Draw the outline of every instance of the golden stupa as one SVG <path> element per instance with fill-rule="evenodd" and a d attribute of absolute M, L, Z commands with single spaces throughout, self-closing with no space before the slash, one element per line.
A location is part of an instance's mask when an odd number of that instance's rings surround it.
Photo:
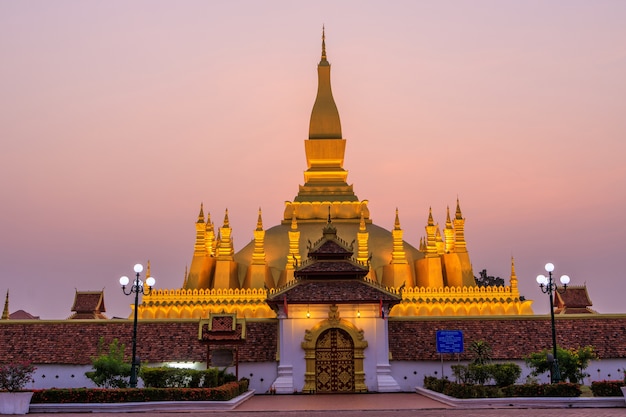
<path fill-rule="evenodd" d="M 352 243 L 356 260 L 369 266 L 368 278 L 402 295 L 402 302 L 391 309 L 390 317 L 434 316 L 520 315 L 532 313 L 531 301 L 520 299 L 513 260 L 509 286 L 479 287 L 475 281 L 464 234 L 465 221 L 457 198 L 454 216 L 448 208 L 443 232 L 428 211 L 424 234 L 417 248 L 404 241 L 399 214 L 396 208 L 394 229 L 389 231 L 372 223 L 367 200 L 360 200 L 347 182 L 348 173 L 343 167 L 346 142 L 342 135 L 339 114 L 331 91 L 330 72 L 323 33 L 321 59 L 318 65 L 318 91 L 311 115 L 308 140 L 304 141 L 307 164 L 304 180 L 294 200 L 285 202 L 284 218 L 280 224 L 264 230 L 260 208 L 253 241 L 235 253 L 232 238 L 232 231 L 227 209 L 221 227 L 216 229 L 208 212 L 206 218 L 202 204 L 196 223 L 196 236 L 191 264 L 180 289 L 157 289 L 143 299 L 138 311 L 139 317 L 145 319 L 188 318 L 206 318 L 212 313 L 236 313 L 237 317 L 256 318 L 273 318 L 277 315 L 266 303 L 267 296 L 294 282 L 294 272 L 307 257 L 308 249 L 320 236 L 329 216 L 342 239 Z"/>

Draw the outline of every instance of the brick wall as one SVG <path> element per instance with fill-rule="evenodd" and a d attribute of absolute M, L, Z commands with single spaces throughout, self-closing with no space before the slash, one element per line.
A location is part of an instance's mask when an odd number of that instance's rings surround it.
<path fill-rule="evenodd" d="M 436 350 L 436 330 L 462 330 L 466 347 L 474 340 L 484 340 L 491 345 L 494 359 L 519 359 L 530 353 L 552 347 L 550 319 L 546 316 L 517 317 L 511 318 L 414 318 L 410 319 L 390 318 L 388 322 L 390 350 L 393 360 L 439 360 Z M 130 357 L 131 349 L 133 322 L 122 320 L 90 321 L 85 320 L 51 321 L 15 321 L 0 321 L 0 362 L 9 362 L 26 359 L 38 364 L 91 364 L 91 357 L 97 356 L 98 340 L 103 336 L 107 344 L 115 338 L 126 345 L 126 355 Z M 138 329 L 137 353 L 143 362 L 193 361 L 206 362 L 207 348 L 197 340 L 198 320 L 141 320 Z M 626 358 L 626 315 L 589 315 L 574 317 L 556 317 L 557 343 L 564 347 L 573 347 L 593 345 L 601 358 Z M 240 362 L 275 362 L 279 323 L 275 320 L 246 320 L 246 342 L 239 347 Z M 461 359 L 467 359 L 468 355 L 462 354 Z"/>
<path fill-rule="evenodd" d="M 463 330 L 465 348 L 474 340 L 484 340 L 491 346 L 493 359 L 520 359 L 533 352 L 552 347 L 552 339 L 550 319 L 545 316 L 537 316 L 511 318 L 426 319 L 389 319 L 390 350 L 393 360 L 438 360 L 440 355 L 436 353 L 436 330 Z M 608 315 L 595 316 L 588 315 L 575 317 L 556 317 L 557 345 L 567 348 L 574 348 L 590 345 L 594 346 L 600 358 L 626 358 L 626 316 Z M 461 359 L 470 359 L 466 353 L 461 355 Z"/>
<path fill-rule="evenodd" d="M 126 356 L 131 356 L 133 325 L 132 321 L 107 320 L 103 321 L 89 321 L 74 320 L 70 321 L 22 321 L 0 322 L 0 362 L 9 362 L 27 359 L 38 364 L 91 364 L 91 358 L 97 355 L 99 338 L 104 337 L 107 346 L 115 337 L 126 346 Z M 206 361 L 207 347 L 198 341 L 198 320 L 167 321 L 163 320 L 145 321 L 138 322 L 137 354 L 143 362 L 187 361 Z M 246 321 L 246 343 L 239 346 L 240 362 L 263 362 L 275 360 L 277 341 L 277 325 L 275 321 Z"/>

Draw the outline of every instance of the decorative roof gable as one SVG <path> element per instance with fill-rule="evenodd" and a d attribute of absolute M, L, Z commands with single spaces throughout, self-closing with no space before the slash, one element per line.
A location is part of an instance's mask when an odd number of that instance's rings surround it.
<path fill-rule="evenodd" d="M 72 309 L 74 313 L 67 319 L 108 319 L 103 313 L 106 311 L 104 303 L 104 291 L 76 291 L 74 302 Z"/>
<path fill-rule="evenodd" d="M 555 292 L 555 298 L 554 302 L 556 314 L 597 314 L 597 312 L 590 308 L 593 304 L 589 297 L 586 285 L 580 286 L 568 286 L 566 291 L 562 293 L 558 292 Z"/>

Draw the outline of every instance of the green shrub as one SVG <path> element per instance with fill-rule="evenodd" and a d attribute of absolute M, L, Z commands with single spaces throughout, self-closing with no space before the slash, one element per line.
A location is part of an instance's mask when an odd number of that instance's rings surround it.
<path fill-rule="evenodd" d="M 578 397 L 583 393 L 580 389 L 580 385 L 573 383 L 559 383 L 555 384 L 546 384 L 544 391 L 544 395 L 547 397 Z"/>
<path fill-rule="evenodd" d="M 502 387 L 514 384 L 521 375 L 521 369 L 517 364 L 513 363 L 487 364 L 483 365 L 473 363 L 466 365 L 452 365 L 451 368 L 457 382 L 464 384 L 479 384 L 483 385 L 487 382 L 493 379 L 498 387 Z"/>
<path fill-rule="evenodd" d="M 502 390 L 505 397 L 540 397 L 544 396 L 544 388 L 545 384 L 530 383 L 530 384 L 515 385 L 511 385 L 504 388 Z"/>
<path fill-rule="evenodd" d="M 515 383 L 520 376 L 522 371 L 520 366 L 514 363 L 499 363 L 495 364 L 489 365 L 489 371 L 491 376 L 495 382 L 498 387 L 503 387 L 515 384 Z"/>
<path fill-rule="evenodd" d="M 91 358 L 94 370 L 84 374 L 95 383 L 97 387 L 112 388 L 124 388 L 128 387 L 128 381 L 131 371 L 131 363 L 124 363 L 124 356 L 125 344 L 119 344 L 118 339 L 114 339 L 108 346 L 108 353 L 104 353 L 104 339 L 102 336 L 99 341 L 98 350 L 98 356 Z"/>
<path fill-rule="evenodd" d="M 425 388 L 433 391 L 442 393 L 447 385 L 451 383 L 448 379 L 440 379 L 436 377 L 432 376 L 424 376 L 424 386 Z"/>
<path fill-rule="evenodd" d="M 617 380 L 615 381 L 596 381 L 592 382 L 591 387 L 594 396 L 599 397 L 622 396 L 621 387 L 625 385 L 623 380 Z"/>
<path fill-rule="evenodd" d="M 448 383 L 443 390 L 443 394 L 453 397 L 462 399 L 473 398 L 496 398 L 502 396 L 498 388 L 493 386 L 489 386 L 469 384 L 460 384 L 453 382 Z"/>
<path fill-rule="evenodd" d="M 560 371 L 561 381 L 568 381 L 572 383 L 577 383 L 582 380 L 587 375 L 584 371 L 588 366 L 590 361 L 598 358 L 592 346 L 587 346 L 576 349 L 564 349 L 557 346 L 557 357 Z M 552 353 L 552 350 L 545 349 L 545 350 L 533 353 L 525 358 L 527 365 L 533 370 L 531 375 L 535 376 L 552 371 L 552 363 L 547 362 L 547 355 Z"/>
<path fill-rule="evenodd" d="M 158 388 L 90 389 L 83 388 L 77 389 L 59 389 L 35 390 L 32 399 L 31 403 L 107 403 L 130 402 L 163 401 L 227 401 L 247 391 L 249 384 L 248 379 L 242 379 L 238 382 L 230 382 L 222 386 L 213 388 Z"/>
<path fill-rule="evenodd" d="M 504 396 L 509 397 L 577 397 L 581 395 L 580 385 L 569 383 L 560 383 L 556 384 L 533 384 L 511 385 L 502 389 Z"/>
<path fill-rule="evenodd" d="M 156 388 L 210 388 L 222 385 L 228 382 L 232 382 L 236 381 L 236 377 L 231 374 L 227 374 L 214 368 L 203 370 L 174 368 L 170 367 L 152 367 L 150 368 L 142 368 L 140 372 L 145 387 Z M 220 373 L 224 373 L 221 379 L 219 377 Z"/>

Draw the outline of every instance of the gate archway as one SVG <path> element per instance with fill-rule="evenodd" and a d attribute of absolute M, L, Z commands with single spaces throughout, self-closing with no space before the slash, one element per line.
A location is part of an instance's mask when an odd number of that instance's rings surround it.
<path fill-rule="evenodd" d="M 302 347 L 305 351 L 306 370 L 303 391 L 311 393 L 318 392 L 367 392 L 363 362 L 364 358 L 364 350 L 368 345 L 367 341 L 363 340 L 363 331 L 358 329 L 351 323 L 339 318 L 336 306 L 332 306 L 328 319 L 318 323 L 310 330 L 306 330 Z"/>
<path fill-rule="evenodd" d="M 315 354 L 316 392 L 322 393 L 337 392 L 354 392 L 354 344 L 351 338 L 347 332 L 339 328 L 331 328 L 324 331 L 318 338 L 316 342 Z"/>

